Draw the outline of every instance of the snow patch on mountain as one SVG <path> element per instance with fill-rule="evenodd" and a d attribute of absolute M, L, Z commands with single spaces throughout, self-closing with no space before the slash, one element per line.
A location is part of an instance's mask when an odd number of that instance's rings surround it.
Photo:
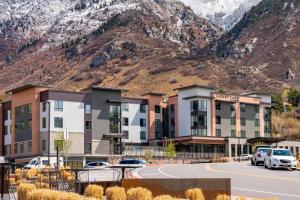
<path fill-rule="evenodd" d="M 263 0 L 180 0 L 188 6 L 190 6 L 194 11 L 194 12 L 203 17 L 210 20 L 217 25 L 225 30 L 229 30 L 231 28 L 241 19 L 245 12 L 249 10 Z"/>

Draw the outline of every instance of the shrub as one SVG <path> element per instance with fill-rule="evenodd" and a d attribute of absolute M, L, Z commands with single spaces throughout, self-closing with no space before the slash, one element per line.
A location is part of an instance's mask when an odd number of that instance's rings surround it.
<path fill-rule="evenodd" d="M 50 185 L 48 183 L 38 182 L 35 184 L 37 189 L 49 189 L 50 187 Z"/>
<path fill-rule="evenodd" d="M 17 194 L 18 200 L 27 200 L 27 197 L 28 193 L 36 189 L 36 186 L 35 185 L 26 183 L 22 183 L 22 185 L 21 183 L 17 190 Z"/>
<path fill-rule="evenodd" d="M 28 200 L 41 200 L 39 199 L 48 200 L 82 200 L 82 197 L 79 195 L 75 193 L 70 193 L 57 191 L 46 189 L 37 189 L 39 190 L 34 190 L 29 193 L 28 196 Z"/>
<path fill-rule="evenodd" d="M 110 187 L 108 188 L 107 188 L 105 193 L 106 195 L 107 200 L 126 200 L 126 193 L 124 188 L 120 187 Z"/>
<path fill-rule="evenodd" d="M 36 176 L 37 176 L 37 169 L 33 168 L 31 169 L 27 172 L 27 176 L 28 178 L 32 178 Z"/>
<path fill-rule="evenodd" d="M 146 189 L 141 187 L 136 187 L 138 188 L 132 188 L 127 191 L 127 200 L 152 200 L 152 192 Z"/>
<path fill-rule="evenodd" d="M 87 197 L 91 197 L 95 198 L 99 200 L 102 200 L 103 198 L 103 188 L 101 186 L 95 185 L 89 185 L 85 190 L 84 196 L 85 195 Z"/>
<path fill-rule="evenodd" d="M 153 199 L 155 200 L 174 200 L 174 198 L 169 195 L 160 195 L 162 196 L 158 196 Z"/>
<path fill-rule="evenodd" d="M 201 189 L 197 188 L 192 188 L 194 189 L 188 189 L 185 194 L 187 199 L 192 200 L 205 200 L 205 198 Z"/>
<path fill-rule="evenodd" d="M 216 200 L 230 200 L 231 199 L 228 195 L 224 194 L 219 194 L 221 195 L 217 195 Z"/>

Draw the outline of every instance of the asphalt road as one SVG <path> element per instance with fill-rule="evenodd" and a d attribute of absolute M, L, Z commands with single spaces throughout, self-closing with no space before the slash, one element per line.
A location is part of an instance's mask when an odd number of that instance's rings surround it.
<path fill-rule="evenodd" d="M 253 166 L 248 162 L 236 163 L 195 164 L 187 165 L 174 165 L 152 166 L 148 166 L 138 170 L 136 173 L 140 178 L 231 178 L 232 190 L 232 194 L 236 196 L 254 197 L 261 198 L 275 197 L 281 200 L 300 200 L 300 171 L 280 170 L 270 170 L 266 169 L 262 166 Z"/>

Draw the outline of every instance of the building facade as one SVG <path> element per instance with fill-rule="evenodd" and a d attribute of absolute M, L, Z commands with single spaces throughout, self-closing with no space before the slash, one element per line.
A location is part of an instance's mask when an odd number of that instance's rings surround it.
<path fill-rule="evenodd" d="M 81 92 L 63 91 L 36 85 L 28 85 L 7 91 L 7 101 L 0 103 L 1 154 L 11 161 L 24 163 L 37 156 L 55 156 L 58 148 L 70 165 L 77 163 L 81 167 L 87 162 L 117 158 L 121 156 L 125 146 L 163 146 L 166 141 L 173 141 L 178 151 L 198 153 L 214 153 L 228 157 L 235 157 L 243 153 L 251 153 L 252 146 L 246 141 L 250 138 L 271 138 L 271 96 L 264 94 L 249 93 L 240 95 L 232 94 L 217 93 L 215 88 L 198 85 L 193 85 L 175 89 L 176 95 L 168 97 L 160 93 L 147 93 L 138 98 L 124 97 L 121 89 L 111 88 L 91 87 Z M 287 141 L 281 144 L 284 148 L 288 147 L 295 153 L 299 152 L 300 146 Z"/>

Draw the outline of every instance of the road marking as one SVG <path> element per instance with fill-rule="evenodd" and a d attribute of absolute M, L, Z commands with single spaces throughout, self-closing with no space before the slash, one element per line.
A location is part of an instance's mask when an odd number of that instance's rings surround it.
<path fill-rule="evenodd" d="M 284 178 L 268 176 L 253 174 L 238 172 L 233 172 L 232 170 L 232 172 L 220 170 L 212 169 L 209 164 L 206 164 L 205 167 L 206 170 L 219 173 L 228 174 L 243 175 L 257 177 L 270 179 L 277 180 L 282 180 L 291 181 L 300 182 L 300 180 L 298 179 Z"/>
<path fill-rule="evenodd" d="M 175 176 L 174 176 L 166 173 L 161 170 L 167 166 L 164 166 L 163 168 L 163 166 L 159 168 L 158 169 L 159 173 L 165 176 L 173 178 L 180 178 Z"/>
<path fill-rule="evenodd" d="M 300 195 L 287 194 L 281 193 L 277 193 L 273 192 L 263 191 L 248 189 L 240 188 L 236 187 L 232 187 L 232 189 L 237 190 L 252 192 L 259 193 L 269 194 L 282 196 L 286 196 L 300 198 Z"/>
<path fill-rule="evenodd" d="M 142 173 L 143 176 L 148 176 L 155 175 L 159 175 L 161 173 L 156 172 L 158 173 Z"/>

